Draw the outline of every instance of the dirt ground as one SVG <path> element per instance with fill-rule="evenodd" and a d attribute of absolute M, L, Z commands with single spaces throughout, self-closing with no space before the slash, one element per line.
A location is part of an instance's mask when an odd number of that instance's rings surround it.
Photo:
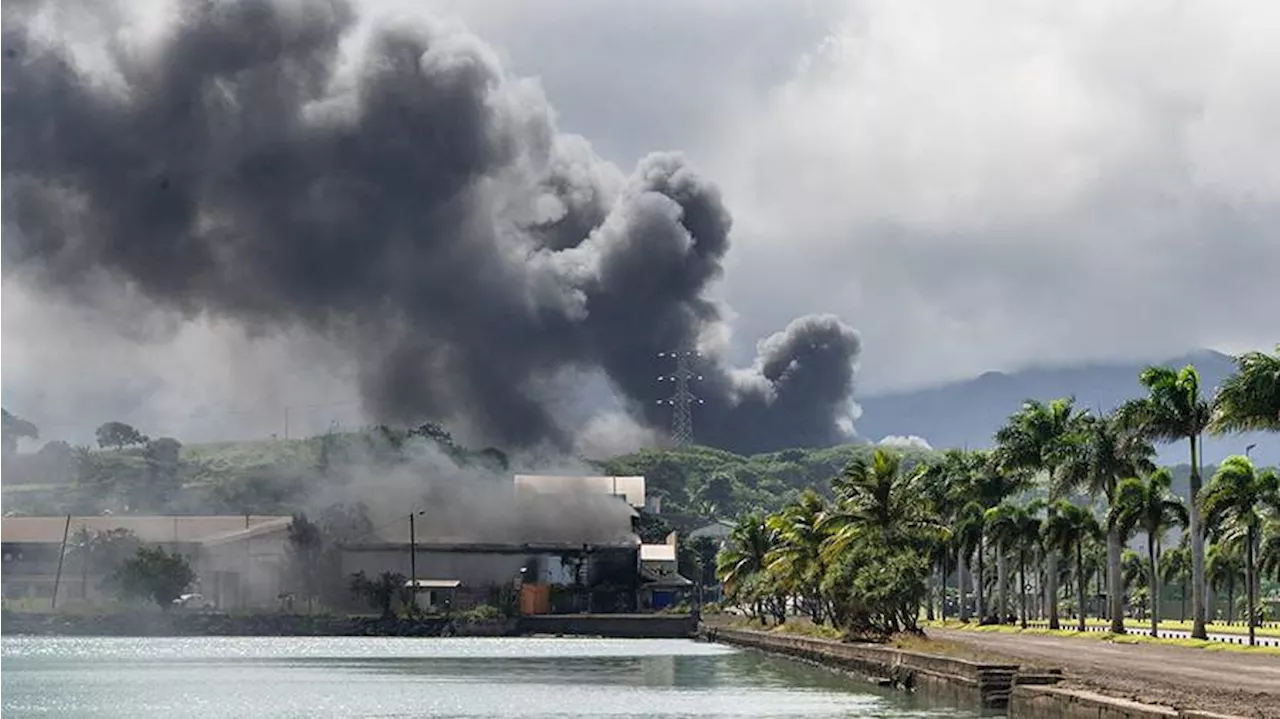
<path fill-rule="evenodd" d="M 1064 686 L 1084 688 L 1109 695 L 1182 709 L 1197 709 L 1245 717 L 1280 718 L 1280 656 L 1207 651 L 1191 648 L 1137 644 L 1115 644 L 1104 641 L 1043 636 L 928 629 L 928 636 L 966 644 L 980 651 L 999 654 L 1044 667 L 1061 667 L 1066 678 Z"/>

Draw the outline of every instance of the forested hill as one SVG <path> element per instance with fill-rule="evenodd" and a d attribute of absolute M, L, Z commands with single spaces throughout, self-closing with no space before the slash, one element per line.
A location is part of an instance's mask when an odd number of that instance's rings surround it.
<path fill-rule="evenodd" d="M 790 449 L 764 454 L 745 456 L 707 447 L 649 449 L 596 463 L 604 473 L 619 475 L 644 474 L 648 493 L 663 496 L 663 513 L 685 513 L 700 516 L 732 516 L 753 508 L 776 509 L 810 486 L 826 492 L 830 481 L 855 457 L 872 453 L 875 447 L 865 444 L 849 444 L 821 449 Z M 913 459 L 922 459 L 931 453 L 913 449 L 905 449 Z"/>
<path fill-rule="evenodd" d="M 373 431 L 326 438 L 180 446 L 175 462 L 158 462 L 151 449 L 143 446 L 113 450 L 54 448 L 40 453 L 9 457 L 3 487 L 4 510 L 12 514 L 178 513 L 182 514 L 287 513 L 310 507 L 326 486 L 390 468 L 400 472 L 415 472 L 413 456 L 387 444 Z M 652 449 L 604 460 L 582 460 L 579 471 L 646 476 L 649 493 L 663 497 L 663 513 L 693 517 L 732 516 L 750 508 L 776 509 L 807 487 L 823 489 L 855 456 L 873 451 L 869 445 L 845 445 L 820 449 L 792 449 L 750 457 L 706 447 Z M 476 477 L 475 469 L 499 479 L 517 472 L 542 470 L 494 449 L 472 450 L 448 444 L 448 453 L 462 470 L 458 477 Z M 925 456 L 920 450 L 906 450 L 917 458 Z M 422 470 L 439 471 L 438 464 Z"/>

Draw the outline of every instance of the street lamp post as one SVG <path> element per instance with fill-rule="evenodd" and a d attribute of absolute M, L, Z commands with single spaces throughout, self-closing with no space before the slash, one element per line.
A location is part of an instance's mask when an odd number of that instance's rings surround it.
<path fill-rule="evenodd" d="M 1256 443 L 1251 443 L 1245 447 L 1245 456 L 1247 460 L 1250 455 L 1251 450 L 1256 447 Z"/>

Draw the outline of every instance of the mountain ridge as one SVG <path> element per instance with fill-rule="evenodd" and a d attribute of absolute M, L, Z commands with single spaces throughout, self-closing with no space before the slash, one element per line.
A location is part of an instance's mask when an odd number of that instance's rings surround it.
<path fill-rule="evenodd" d="M 990 446 L 993 434 L 1026 399 L 1048 400 L 1066 396 L 1075 396 L 1078 407 L 1109 412 L 1125 400 L 1146 395 L 1137 378 L 1144 367 L 1154 365 L 1178 368 L 1191 364 L 1197 367 L 1206 396 L 1235 369 L 1232 356 L 1204 348 L 1165 359 L 1150 362 L 1122 361 L 1056 365 L 1040 364 L 1013 371 L 991 370 L 972 378 L 914 389 L 856 397 L 863 413 L 854 425 L 859 435 L 873 442 L 887 436 L 920 436 L 936 448 L 957 447 L 979 448 Z M 1249 456 L 1264 464 L 1280 463 L 1280 444 L 1273 435 L 1256 434 L 1204 437 L 1204 462 L 1215 463 L 1227 456 L 1244 452 L 1247 445 L 1256 444 Z M 1172 444 L 1159 446 L 1160 460 L 1167 463 L 1187 462 L 1189 452 L 1185 445 Z"/>

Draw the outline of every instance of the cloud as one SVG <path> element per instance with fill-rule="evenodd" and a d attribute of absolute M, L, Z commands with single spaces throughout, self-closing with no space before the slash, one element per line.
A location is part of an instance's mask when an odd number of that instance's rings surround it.
<path fill-rule="evenodd" d="M 878 445 L 892 448 L 929 450 L 933 449 L 929 442 L 923 438 L 914 435 L 906 436 L 899 436 L 891 435 L 885 437 L 878 442 Z"/>
<path fill-rule="evenodd" d="M 727 296 L 748 322 L 769 322 L 782 312 L 834 310 L 857 320 L 866 344 L 863 381 L 872 388 L 919 384 L 1030 362 L 1112 357 L 1155 358 L 1197 346 L 1260 347 L 1280 336 L 1280 316 L 1274 312 L 1275 268 L 1280 266 L 1280 169 L 1262 159 L 1280 153 L 1280 47 L 1280 8 L 1268 2 L 1076 3 L 990 1 L 956 4 L 895 0 L 858 2 L 788 79 L 760 98 L 755 110 L 726 117 L 718 161 L 710 163 L 737 212 L 738 242 Z M 773 292 L 758 292 L 767 277 Z"/>

